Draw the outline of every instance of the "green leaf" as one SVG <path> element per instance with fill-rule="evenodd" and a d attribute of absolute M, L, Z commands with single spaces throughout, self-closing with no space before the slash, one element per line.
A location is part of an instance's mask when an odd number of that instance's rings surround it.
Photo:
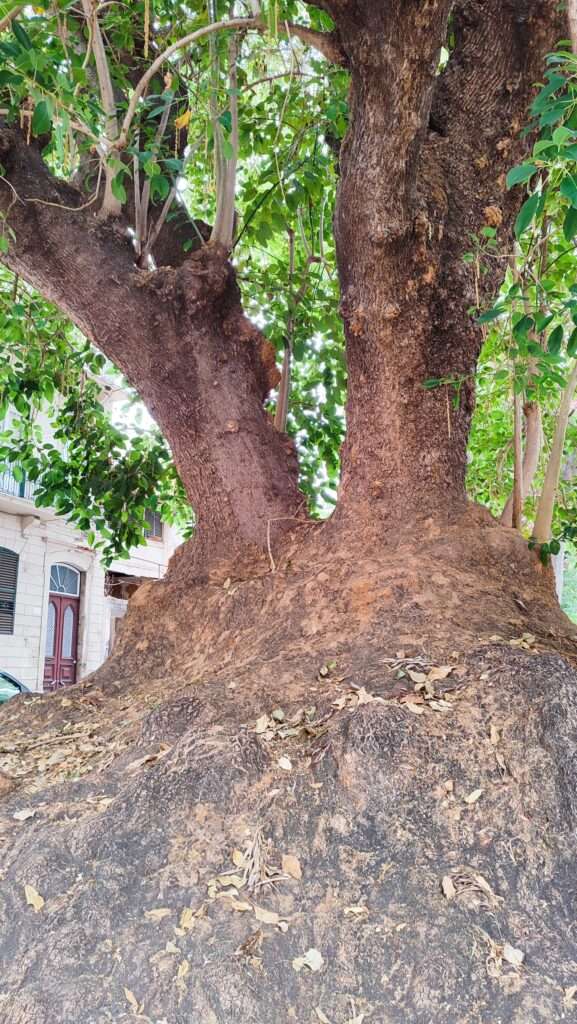
<path fill-rule="evenodd" d="M 517 238 L 519 238 L 532 221 L 536 213 L 540 203 L 541 197 L 538 193 L 534 193 L 525 201 L 520 210 L 515 223 L 514 231 Z"/>
<path fill-rule="evenodd" d="M 118 174 L 112 179 L 111 186 L 112 193 L 123 205 L 127 200 L 127 193 L 123 183 L 122 182 L 122 174 Z"/>
<path fill-rule="evenodd" d="M 557 325 L 550 334 L 548 340 L 548 350 L 550 353 L 555 355 L 559 353 L 561 349 L 563 338 L 563 325 Z"/>
<path fill-rule="evenodd" d="M 509 189 L 518 184 L 528 181 L 538 170 L 537 165 L 530 163 L 525 163 L 511 169 L 507 174 L 506 183 Z"/>
<path fill-rule="evenodd" d="M 234 155 L 234 149 L 228 138 L 223 138 L 222 143 L 222 151 L 225 159 L 229 160 L 233 159 Z"/>
<path fill-rule="evenodd" d="M 532 317 L 525 315 L 520 318 L 513 327 L 513 334 L 515 338 L 525 337 L 529 331 L 534 327 L 534 321 Z"/>
<path fill-rule="evenodd" d="M 573 206 L 570 207 L 565 216 L 563 224 L 563 233 L 566 240 L 570 242 L 574 238 L 577 233 L 577 208 Z"/>
<path fill-rule="evenodd" d="M 30 38 L 24 29 L 17 20 L 13 20 L 12 25 L 12 30 L 15 37 L 23 49 L 30 50 L 33 48 L 33 44 Z"/>
<path fill-rule="evenodd" d="M 567 345 L 567 354 L 573 359 L 577 354 L 577 326 L 572 332 L 569 338 Z"/>
<path fill-rule="evenodd" d="M 477 319 L 477 324 L 483 324 L 491 321 L 497 318 L 506 312 L 506 307 L 502 306 L 496 306 L 488 311 L 480 315 Z"/>
<path fill-rule="evenodd" d="M 577 208 L 577 182 L 571 174 L 567 174 L 562 180 L 559 187 L 560 194 L 569 200 L 573 206 Z"/>
<path fill-rule="evenodd" d="M 229 134 L 232 128 L 232 115 L 230 110 L 226 110 L 220 115 L 218 119 L 220 123 L 225 129 Z"/>
<path fill-rule="evenodd" d="M 49 104 L 46 100 L 41 100 L 35 107 L 32 119 L 32 133 L 36 136 L 45 134 L 49 132 L 51 128 L 51 108 Z"/>

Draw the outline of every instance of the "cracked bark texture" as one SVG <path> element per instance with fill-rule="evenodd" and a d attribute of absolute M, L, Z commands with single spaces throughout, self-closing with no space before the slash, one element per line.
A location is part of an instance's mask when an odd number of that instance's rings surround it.
<path fill-rule="evenodd" d="M 462 251 L 489 215 L 506 246 L 520 195 L 505 192 L 504 173 L 527 145 L 517 135 L 545 53 L 565 33 L 556 2 L 321 0 L 336 23 L 331 39 L 351 73 L 351 125 L 340 156 L 342 174 L 335 223 L 349 374 L 348 425 L 338 509 L 331 522 L 270 533 L 271 520 L 300 515 L 294 456 L 263 413 L 263 397 L 274 380 L 271 350 L 243 315 L 231 267 L 223 254 L 208 247 L 151 275 L 136 270 L 122 224 L 98 225 L 80 193 L 50 177 L 36 152 L 11 131 L 0 129 L 0 203 L 17 235 L 6 262 L 60 306 L 116 362 L 139 391 L 167 436 L 200 521 L 199 537 L 177 558 L 166 580 L 142 587 L 133 598 L 114 655 L 95 677 L 66 694 L 13 702 L 0 717 L 0 861 L 0 1013 L 5 1024 L 115 1024 L 139 1018 L 148 1024 L 319 1024 L 536 1024 L 571 1019 L 575 970 L 576 631 L 558 609 L 551 579 L 520 536 L 464 502 L 465 447 L 473 400 L 471 375 L 482 338 L 468 313 L 476 289 Z M 451 709 L 406 710 L 411 683 L 389 668 L 398 659 L 450 667 Z M 232 869 L 246 843 L 276 875 L 276 881 L 215 898 L 213 879 Z M 460 408 L 450 409 L 445 392 L 422 389 L 426 377 L 463 376 Z M 300 726 L 285 737 L 262 735 L 255 723 L 279 709 Z M 437 75 L 437 59 L 451 13 L 456 43 L 445 72 Z M 210 570 L 227 551 L 235 558 L 227 587 Z M 323 956 L 319 972 L 296 968 L 309 948 Z M 298 857 L 302 878 L 284 877 L 282 857 Z M 25 885 L 33 886 L 46 902 L 38 913 L 26 903 Z M 505 942 L 525 955 L 519 970 L 502 958 Z M 483 300 L 499 282 L 483 279 Z"/>

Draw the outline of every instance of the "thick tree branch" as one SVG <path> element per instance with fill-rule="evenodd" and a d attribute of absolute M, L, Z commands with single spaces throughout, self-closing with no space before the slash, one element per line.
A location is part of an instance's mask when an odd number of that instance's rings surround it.
<path fill-rule="evenodd" d="M 338 65 L 346 65 L 347 61 L 346 55 L 341 47 L 336 33 L 319 32 L 291 22 L 286 22 L 278 26 L 280 30 L 284 32 L 290 37 L 294 36 L 298 38 L 306 45 L 318 51 L 329 61 Z"/>
<path fill-rule="evenodd" d="M 67 313 L 84 333 L 105 349 L 108 343 L 114 349 L 116 361 L 122 363 L 123 329 L 127 322 L 142 317 L 142 327 L 151 313 L 144 301 L 134 302 L 131 298 L 131 283 L 136 277 L 131 249 L 121 231 L 98 222 L 91 206 L 86 205 L 85 196 L 75 188 L 52 177 L 35 146 L 28 146 L 18 129 L 2 127 L 0 131 L 0 162 L 5 169 L 0 180 L 0 210 L 15 237 L 1 260 Z"/>

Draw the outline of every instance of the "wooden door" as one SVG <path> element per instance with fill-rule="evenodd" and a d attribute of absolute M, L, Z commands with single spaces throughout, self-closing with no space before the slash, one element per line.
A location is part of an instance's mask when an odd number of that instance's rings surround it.
<path fill-rule="evenodd" d="M 66 595 L 51 594 L 49 596 L 44 673 L 44 689 L 53 689 L 76 682 L 79 606 L 79 598 Z"/>

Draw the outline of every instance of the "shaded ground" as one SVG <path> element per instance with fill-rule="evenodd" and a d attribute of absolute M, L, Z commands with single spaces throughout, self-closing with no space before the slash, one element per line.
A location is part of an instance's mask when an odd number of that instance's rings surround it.
<path fill-rule="evenodd" d="M 9 777 L 1 803 L 2 878 L 0 889 L 0 1019 L 7 1024 L 101 1024 L 137 1020 L 159 1024 L 318 1024 L 524 1024 L 577 1019 L 577 881 L 575 843 L 577 812 L 577 677 L 569 662 L 576 650 L 572 626 L 554 607 L 547 579 L 508 531 L 471 529 L 449 537 L 424 534 L 418 553 L 398 549 L 383 563 L 361 557 L 313 563 L 310 554 L 253 579 L 192 586 L 179 578 L 159 589 L 154 623 L 131 612 L 118 657 L 86 687 L 6 707 L 0 723 L 0 769 Z M 159 645 L 165 602 L 179 592 L 181 600 Z M 475 593 L 473 567 L 483 551 L 486 567 Z"/>

